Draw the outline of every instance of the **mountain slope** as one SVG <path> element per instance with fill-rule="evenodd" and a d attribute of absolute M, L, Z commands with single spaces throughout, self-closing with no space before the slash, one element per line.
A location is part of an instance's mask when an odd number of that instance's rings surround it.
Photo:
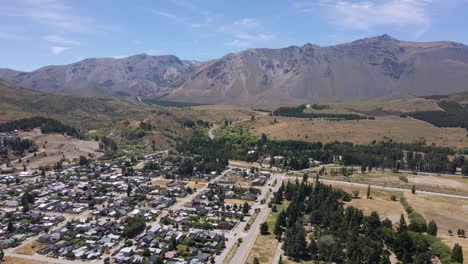
<path fill-rule="evenodd" d="M 129 57 L 120 59 L 106 58 L 98 58 L 86 59 L 76 63 L 60 66 L 49 66 L 41 68 L 32 72 L 19 72 L 7 69 L 0 69 L 0 78 L 12 83 L 28 88 L 44 92 L 58 93 L 85 96 L 138 95 L 139 96 L 161 92 L 160 88 L 175 80 L 190 70 L 194 63 L 190 61 L 181 61 L 177 57 L 169 55 L 162 56 L 136 55 Z"/>
<path fill-rule="evenodd" d="M 280 49 L 253 49 L 234 54 L 228 54 L 222 58 L 201 64 L 182 79 L 180 86 L 163 98 L 169 100 L 178 100 L 208 103 L 252 104 L 271 104 L 310 100 L 326 100 L 359 99 L 386 97 L 408 97 L 417 95 L 444 94 L 468 90 L 466 83 L 468 76 L 468 46 L 451 42 L 439 42 L 421 43 L 400 41 L 385 35 L 345 44 L 327 47 L 321 47 L 309 44 L 299 47 L 291 47 Z"/>
<path fill-rule="evenodd" d="M 106 97 L 115 95 L 120 96 L 149 96 L 164 100 L 219 104 L 275 104 L 302 101 L 323 101 L 376 98 L 399 98 L 468 91 L 468 47 L 454 42 L 410 42 L 397 40 L 387 35 L 383 35 L 336 46 L 322 47 L 310 44 L 299 47 L 295 46 L 279 49 L 252 49 L 202 63 L 180 60 L 174 56 L 159 56 L 137 55 L 121 59 L 104 58 L 98 59 L 88 59 L 68 65 L 58 66 L 48 66 L 29 73 L 0 68 L 0 78 L 24 87 L 40 91 L 73 95 Z"/>
<path fill-rule="evenodd" d="M 4 81 L 0 81 L 0 121 L 7 121 L 17 119 L 21 117 L 27 117 L 40 115 L 53 117 L 67 123 L 75 125 L 80 128 L 98 128 L 103 126 L 107 122 L 112 122 L 112 120 L 123 119 L 130 117 L 148 116 L 155 109 L 144 104 L 133 101 L 120 100 L 109 98 L 97 98 L 70 96 L 42 93 L 43 92 L 32 91 Z"/>

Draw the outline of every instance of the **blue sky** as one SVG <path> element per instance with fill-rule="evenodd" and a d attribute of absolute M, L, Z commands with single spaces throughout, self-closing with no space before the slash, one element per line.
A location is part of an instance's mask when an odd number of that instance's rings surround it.
<path fill-rule="evenodd" d="M 468 44 L 468 0 L 294 0 L 290 1 L 238 0 L 225 1 L 221 0 L 132 0 L 0 0 L 0 67 L 29 71 L 47 65 L 67 64 L 89 57 L 121 57 L 144 53 L 152 55 L 173 54 L 182 59 L 205 60 L 219 57 L 231 52 L 237 52 L 245 49 L 262 47 L 275 48 L 311 43 L 324 46 L 338 44 L 362 38 L 386 33 L 399 39 L 417 41 L 449 40 Z"/>

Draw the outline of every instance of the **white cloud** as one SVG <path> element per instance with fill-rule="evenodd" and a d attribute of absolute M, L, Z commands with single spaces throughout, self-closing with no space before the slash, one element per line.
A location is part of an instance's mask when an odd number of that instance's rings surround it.
<path fill-rule="evenodd" d="M 257 42 L 266 42 L 274 39 L 275 37 L 274 35 L 270 34 L 265 34 L 261 33 L 257 34 L 250 34 L 242 32 L 237 32 L 233 34 L 235 35 L 234 36 L 240 39 Z"/>
<path fill-rule="evenodd" d="M 111 58 L 117 59 L 121 59 L 129 57 L 128 55 L 116 55 L 118 56 L 114 56 Z"/>
<path fill-rule="evenodd" d="M 250 43 L 249 42 L 237 39 L 234 39 L 234 40 L 224 43 L 227 47 L 228 46 L 238 48 L 244 48 L 250 45 Z"/>
<path fill-rule="evenodd" d="M 235 21 L 231 24 L 235 27 L 240 28 L 245 28 L 249 29 L 256 28 L 260 25 L 258 23 L 255 19 L 249 18 L 243 18 L 243 19 Z"/>
<path fill-rule="evenodd" d="M 178 20 L 178 16 L 172 13 L 166 12 L 155 10 L 151 10 L 151 12 L 162 17 L 163 17 L 174 20 Z"/>
<path fill-rule="evenodd" d="M 52 43 L 63 44 L 74 45 L 78 45 L 79 43 L 78 41 L 60 36 L 58 35 L 47 35 L 49 36 L 45 36 L 44 39 L 45 40 Z"/>
<path fill-rule="evenodd" d="M 411 26 L 416 28 L 418 35 L 423 33 L 429 29 L 431 22 L 427 9 L 428 5 L 434 1 L 430 0 L 390 0 L 386 1 L 376 0 L 360 0 L 356 1 L 346 0 L 322 0 L 320 1 L 298 2 L 294 4 L 294 8 L 300 12 L 307 13 L 322 13 L 323 10 L 326 15 L 330 15 L 333 22 L 343 27 L 358 30 L 367 30 L 382 26 L 394 26 L 400 28 Z"/>
<path fill-rule="evenodd" d="M 276 35 L 263 33 L 264 29 L 257 20 L 250 18 L 242 18 L 244 19 L 237 20 L 229 24 L 226 24 L 220 27 L 220 31 L 230 34 L 233 39 L 234 40 L 224 43 L 227 46 L 239 48 L 250 46 L 254 44 L 264 44 L 274 39 Z"/>
<path fill-rule="evenodd" d="M 57 46 L 54 46 L 50 47 L 51 52 L 55 55 L 59 55 L 65 51 L 72 49 L 70 48 L 72 47 Z"/>

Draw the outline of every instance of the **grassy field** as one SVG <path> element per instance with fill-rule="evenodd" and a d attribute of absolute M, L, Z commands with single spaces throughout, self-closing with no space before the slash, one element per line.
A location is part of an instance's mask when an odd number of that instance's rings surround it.
<path fill-rule="evenodd" d="M 264 132 L 270 139 L 281 140 L 299 140 L 312 142 L 315 141 L 330 142 L 335 141 L 347 141 L 360 144 L 368 144 L 374 140 L 378 141 L 383 140 L 392 140 L 400 142 L 411 142 L 424 140 L 429 144 L 434 144 L 442 146 L 450 146 L 459 148 L 468 147 L 468 139 L 466 130 L 459 128 L 439 128 L 425 122 L 411 118 L 401 118 L 392 114 L 391 116 L 379 116 L 374 120 L 354 120 L 332 121 L 321 119 L 312 119 L 280 117 L 265 117 L 257 121 L 250 127 L 250 131 L 259 137 Z M 278 123 L 273 123 L 275 118 Z"/>
<path fill-rule="evenodd" d="M 412 207 L 421 214 L 428 220 L 434 220 L 438 226 L 438 237 L 445 243 L 451 247 L 456 243 L 458 243 L 462 246 L 464 255 L 464 263 L 468 263 L 468 238 L 460 238 L 456 236 L 457 229 L 462 228 L 468 231 L 468 200 L 438 197 L 420 194 L 414 195 L 406 194 L 405 196 Z M 448 231 L 449 229 L 454 232 L 454 236 L 449 236 Z"/>
<path fill-rule="evenodd" d="M 443 175 L 434 176 L 420 175 L 414 175 L 411 173 L 404 172 L 394 173 L 392 171 L 388 170 L 383 171 L 378 169 L 374 169 L 369 174 L 368 172 L 364 173 L 357 172 L 352 175 L 347 177 L 343 176 L 338 176 L 324 175 L 323 178 L 326 179 L 346 181 L 367 184 L 400 188 L 411 189 L 414 184 L 418 190 L 437 192 L 452 194 L 466 195 L 468 187 L 468 177 L 464 177 Z M 327 166 L 327 173 L 330 168 Z M 360 170 L 357 167 L 356 170 Z"/>
<path fill-rule="evenodd" d="M 289 201 L 284 201 L 283 204 L 277 206 L 277 212 L 271 212 L 268 216 L 266 221 L 269 227 L 269 234 L 265 236 L 259 235 L 256 240 L 251 252 L 250 252 L 247 263 L 253 263 L 253 259 L 256 257 L 258 258 L 260 263 L 271 263 L 275 251 L 278 245 L 278 242 L 275 237 L 273 233 L 274 228 L 278 214 L 283 210 L 285 210 L 289 204 Z"/>

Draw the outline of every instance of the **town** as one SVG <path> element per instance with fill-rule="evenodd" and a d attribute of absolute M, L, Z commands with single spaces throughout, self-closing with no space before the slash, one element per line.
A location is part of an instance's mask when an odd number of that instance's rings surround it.
<path fill-rule="evenodd" d="M 34 259 L 59 263 L 63 260 L 100 261 L 107 263 L 161 263 L 165 262 L 194 264 L 222 262 L 222 258 L 232 247 L 241 233 L 254 233 L 259 225 L 258 210 L 264 207 L 273 190 L 277 189 L 281 180 L 280 174 L 255 168 L 229 167 L 220 173 L 213 171 L 207 174 L 197 173 L 189 178 L 182 178 L 176 173 L 180 164 L 174 161 L 180 159 L 181 155 L 172 151 L 162 151 L 145 155 L 141 161 L 135 157 L 106 162 L 80 157 L 78 164 L 56 168 L 42 168 L 37 171 L 25 171 L 0 175 L 1 189 L 1 224 L 0 248 L 7 254 L 17 252 L 32 244 L 37 246 L 37 256 L 30 256 Z M 14 136 L 5 134 L 5 140 Z"/>

